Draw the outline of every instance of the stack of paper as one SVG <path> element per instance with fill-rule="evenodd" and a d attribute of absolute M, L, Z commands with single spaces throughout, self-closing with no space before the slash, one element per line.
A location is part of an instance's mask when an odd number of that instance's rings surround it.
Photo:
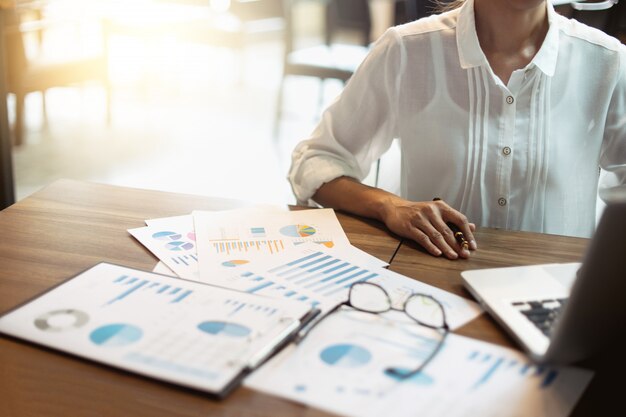
<path fill-rule="evenodd" d="M 532 365 L 520 352 L 450 334 L 441 351 L 425 372 L 402 382 L 386 371 L 390 366 L 413 367 L 432 349 L 436 336 L 401 313 L 393 311 L 382 316 L 358 312 L 347 308 L 325 319 L 301 344 L 288 347 L 252 376 L 247 383 L 250 387 L 344 415 L 443 415 L 482 415 L 515 416 L 520 409 L 529 410 L 529 415 L 563 416 L 569 413 L 591 378 L 591 373 L 573 368 L 543 368 Z M 179 277 L 238 290 L 247 293 L 294 300 L 311 305 L 325 312 L 347 299 L 350 285 L 356 282 L 376 282 L 387 290 L 396 308 L 400 308 L 409 295 L 416 293 L 430 294 L 444 305 L 450 329 L 455 330 L 483 312 L 476 303 L 385 269 L 385 263 L 351 246 L 332 210 L 285 211 L 248 209 L 216 212 L 194 212 L 190 215 L 145 221 L 149 226 L 129 231 Z"/>
<path fill-rule="evenodd" d="M 190 215 L 158 219 L 146 220 L 147 226 L 128 231 L 151 251 L 176 275 L 183 278 L 251 293 L 279 298 L 289 298 L 309 304 L 325 312 L 346 299 L 350 285 L 356 282 L 375 282 L 383 285 L 399 305 L 411 294 L 417 292 L 433 295 L 447 306 L 450 325 L 456 328 L 482 313 L 477 304 L 385 269 L 386 263 L 359 250 L 351 245 L 333 211 L 329 209 L 290 211 L 275 209 L 246 208 L 227 211 L 195 211 Z"/>
<path fill-rule="evenodd" d="M 147 227 L 128 230 L 131 234 L 145 246 L 179 277 L 210 283 L 213 276 L 231 272 L 235 268 L 288 251 L 308 242 L 314 243 L 327 248 L 352 248 L 333 211 L 329 209 L 321 210 L 286 211 L 275 208 L 247 208 L 227 211 L 195 211 L 189 215 L 157 219 L 146 220 Z"/>
<path fill-rule="evenodd" d="M 540 417 L 563 417 L 569 414 L 591 379 L 592 372 L 573 367 L 561 367 L 537 366 L 520 352 L 453 334 L 449 335 L 440 351 L 424 370 L 405 380 L 400 380 L 387 370 L 391 367 L 408 370 L 415 369 L 436 345 L 440 336 L 425 327 L 409 325 L 400 318 L 375 316 L 345 309 L 328 318 L 297 346 L 289 346 L 246 380 L 244 385 L 261 391 L 280 396 L 332 412 L 350 416 L 446 416 L 516 417 L 521 415 Z"/>

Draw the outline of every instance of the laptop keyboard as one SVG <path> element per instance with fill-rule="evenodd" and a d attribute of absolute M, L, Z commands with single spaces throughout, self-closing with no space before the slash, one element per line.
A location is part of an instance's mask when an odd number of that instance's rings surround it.
<path fill-rule="evenodd" d="M 561 310 L 567 301 L 567 298 L 561 299 L 551 299 L 535 301 L 525 301 L 513 302 L 512 306 L 522 313 L 525 316 L 546 336 L 550 337 L 552 327 Z"/>

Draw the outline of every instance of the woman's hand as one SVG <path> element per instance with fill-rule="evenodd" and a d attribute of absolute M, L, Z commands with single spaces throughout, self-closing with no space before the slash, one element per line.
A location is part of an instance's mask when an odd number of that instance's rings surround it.
<path fill-rule="evenodd" d="M 475 225 L 469 222 L 465 216 L 441 200 L 424 202 L 412 202 L 396 197 L 385 201 L 382 218 L 387 227 L 396 234 L 414 240 L 422 246 L 430 253 L 435 256 L 445 255 L 448 259 L 466 258 L 470 257 L 470 250 L 477 250 L 477 245 L 473 233 Z M 464 248 L 456 239 L 453 232 L 447 224 L 448 222 L 456 225 L 463 234 L 468 244 L 468 248 Z"/>
<path fill-rule="evenodd" d="M 436 256 L 445 255 L 448 259 L 466 258 L 470 257 L 470 250 L 476 250 L 477 246 L 473 234 L 476 225 L 468 222 L 465 216 L 441 200 L 424 202 L 413 202 L 405 200 L 389 192 L 362 184 L 358 180 L 348 177 L 339 177 L 321 186 L 313 197 L 315 201 L 327 207 L 331 207 L 349 212 L 358 215 L 383 221 L 390 230 L 400 236 L 414 240 L 421 245 L 430 253 Z M 455 238 L 454 234 L 446 223 L 454 224 L 462 232 L 469 248 L 464 248 Z"/>

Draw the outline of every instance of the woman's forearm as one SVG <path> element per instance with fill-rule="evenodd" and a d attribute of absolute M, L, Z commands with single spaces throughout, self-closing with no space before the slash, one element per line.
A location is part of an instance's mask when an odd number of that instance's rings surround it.
<path fill-rule="evenodd" d="M 399 197 L 381 189 L 368 186 L 359 182 L 354 178 L 342 176 L 322 185 L 313 196 L 313 200 L 325 207 L 332 208 L 352 213 L 361 216 L 375 219 L 384 222 L 393 201 L 399 199 Z"/>
<path fill-rule="evenodd" d="M 367 186 L 350 177 L 340 177 L 321 186 L 313 197 L 315 201 L 324 206 L 352 213 L 364 217 L 372 218 L 383 222 L 391 231 L 400 236 L 414 240 L 423 246 L 427 251 L 436 256 L 444 255 L 450 259 L 465 258 L 470 257 L 470 250 L 475 250 L 477 246 L 473 234 L 476 225 L 469 223 L 465 216 L 441 200 L 435 201 L 414 202 L 403 199 L 384 190 Z M 459 229 L 464 237 L 465 246 L 460 244 L 450 227 Z"/>

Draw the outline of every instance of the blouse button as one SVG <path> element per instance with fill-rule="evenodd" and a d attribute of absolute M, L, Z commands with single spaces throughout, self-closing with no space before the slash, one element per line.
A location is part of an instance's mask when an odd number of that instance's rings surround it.
<path fill-rule="evenodd" d="M 502 153 L 506 156 L 507 156 L 511 154 L 511 148 L 507 146 L 502 149 Z"/>
<path fill-rule="evenodd" d="M 504 198 L 499 198 L 498 200 L 498 204 L 501 206 L 505 206 L 507 204 L 507 200 Z"/>
<path fill-rule="evenodd" d="M 514 101 L 514 100 L 513 96 L 508 96 L 506 97 L 506 101 L 508 104 L 512 104 Z"/>

